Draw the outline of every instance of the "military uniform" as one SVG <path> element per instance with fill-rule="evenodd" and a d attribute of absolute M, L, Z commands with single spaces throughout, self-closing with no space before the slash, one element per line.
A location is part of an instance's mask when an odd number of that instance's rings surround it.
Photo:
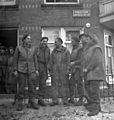
<path fill-rule="evenodd" d="M 46 81 L 48 77 L 48 68 L 47 68 L 50 57 L 50 50 L 48 46 L 43 47 L 41 44 L 37 49 L 37 58 L 38 62 L 39 74 L 38 80 L 39 84 L 39 88 L 38 97 L 40 103 L 46 96 Z"/>
<path fill-rule="evenodd" d="M 100 81 L 104 81 L 105 79 L 105 73 L 103 63 L 103 57 L 101 48 L 96 44 L 92 44 L 94 45 L 89 45 L 88 47 L 83 50 L 81 66 L 82 66 L 81 69 L 82 73 L 81 71 L 83 78 L 84 76 L 85 83 L 85 87 L 87 94 L 88 101 L 88 105 L 85 107 L 90 111 L 91 111 L 88 115 L 90 116 L 98 114 L 98 113 L 100 110 L 100 91 L 99 89 Z M 85 69 L 88 71 L 84 72 L 84 70 Z M 89 110 L 88 108 L 89 105 Z"/>
<path fill-rule="evenodd" d="M 61 48 L 54 48 L 54 49 L 51 54 L 50 63 L 50 72 L 52 79 L 52 85 L 53 91 L 52 89 L 53 97 L 53 103 L 57 104 L 55 103 L 59 102 L 57 100 L 60 96 L 63 100 L 63 104 L 67 104 L 69 95 L 69 71 L 70 55 L 69 51 L 67 50 L 68 49 L 62 46 Z"/>
<path fill-rule="evenodd" d="M 81 60 L 82 48 L 81 48 L 78 46 L 77 46 L 73 48 L 70 56 L 70 62 L 74 62 L 74 65 L 70 68 L 71 70 L 71 75 L 69 87 L 70 91 L 70 101 L 73 102 L 74 100 L 76 86 L 77 84 L 77 90 L 79 97 L 79 98 L 81 101 L 84 94 L 83 89 L 83 84 L 82 77 L 80 75 L 80 70 Z"/>
<path fill-rule="evenodd" d="M 21 45 L 23 46 L 18 46 L 15 51 L 14 56 L 14 71 L 18 71 L 18 83 L 19 89 L 18 87 L 17 100 L 18 98 L 19 102 L 22 102 L 23 98 L 24 100 L 25 92 L 25 87 L 27 83 L 28 89 L 29 101 L 32 103 L 34 103 L 34 99 L 36 95 L 35 81 L 36 77 L 36 71 L 38 71 L 38 64 L 36 55 L 36 51 L 35 47 L 29 47 L 25 45 Z"/>
<path fill-rule="evenodd" d="M 5 51 L 5 48 L 3 47 L 1 48 L 0 59 L 0 79 L 1 77 L 0 83 L 1 87 L 0 88 L 1 89 L 0 92 L 2 93 L 6 93 L 5 85 L 6 83 L 6 77 L 7 63 L 7 55 Z"/>
<path fill-rule="evenodd" d="M 16 88 L 17 90 L 16 86 L 17 88 L 17 81 L 13 74 L 13 59 L 14 55 L 13 57 L 14 54 L 9 54 L 8 57 L 7 65 L 6 78 L 6 89 L 7 93 L 16 93 Z"/>

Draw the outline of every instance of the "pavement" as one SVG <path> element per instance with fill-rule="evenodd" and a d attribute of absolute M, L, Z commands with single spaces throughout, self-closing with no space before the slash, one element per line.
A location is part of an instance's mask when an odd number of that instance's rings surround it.
<path fill-rule="evenodd" d="M 26 105 L 24 106 L 24 110 L 22 111 L 16 111 L 16 105 L 13 105 L 13 99 L 9 98 L 1 98 L 0 101 L 0 120 L 114 120 L 114 102 L 112 98 L 101 99 L 101 105 L 102 113 L 101 111 L 98 115 L 90 117 L 87 116 L 88 112 L 83 106 L 78 106 L 80 107 L 74 106 L 63 106 L 62 104 L 52 107 L 50 106 L 42 107 L 41 106 L 39 110 L 34 110 L 26 107 Z M 25 103 L 27 102 L 26 100 Z"/>

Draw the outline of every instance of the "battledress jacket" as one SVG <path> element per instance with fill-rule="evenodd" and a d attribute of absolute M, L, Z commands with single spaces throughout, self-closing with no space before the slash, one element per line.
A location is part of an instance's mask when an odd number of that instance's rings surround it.
<path fill-rule="evenodd" d="M 27 49 L 26 50 L 24 46 L 18 46 L 15 51 L 14 56 L 14 71 L 16 71 L 24 73 L 32 73 L 38 70 L 38 65 L 36 53 L 36 48 L 35 47 L 31 47 Z"/>
<path fill-rule="evenodd" d="M 84 50 L 82 55 L 81 62 L 81 69 L 82 73 L 81 71 L 83 78 L 84 76 L 83 77 L 84 73 L 83 75 L 83 69 L 87 69 L 87 73 L 85 74 L 86 80 L 97 80 L 99 81 L 107 79 L 105 77 L 105 72 L 103 62 L 103 56 L 101 48 L 97 45 L 93 45 L 91 46 L 90 46 L 86 49 Z"/>

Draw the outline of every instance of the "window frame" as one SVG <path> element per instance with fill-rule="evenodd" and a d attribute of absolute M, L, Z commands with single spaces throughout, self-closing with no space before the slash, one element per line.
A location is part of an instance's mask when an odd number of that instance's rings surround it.
<path fill-rule="evenodd" d="M 81 35 L 82 27 L 64 27 L 65 33 L 65 35 L 67 31 L 79 31 Z M 67 41 L 65 37 L 65 42 L 64 40 L 65 44 L 71 43 L 71 41 Z"/>
<path fill-rule="evenodd" d="M 2 4 L 4 5 L 0 4 L 0 6 L 8 7 L 6 6 L 16 6 L 17 5 L 19 1 L 17 0 L 13 0 L 15 4 L 11 4 L 9 1 L 8 4 Z"/>
<path fill-rule="evenodd" d="M 106 70 L 106 74 L 109 75 L 111 73 L 107 73 L 107 66 L 106 66 L 108 61 L 107 56 L 108 55 L 109 57 L 109 54 L 107 54 L 107 50 L 109 47 L 112 51 L 113 53 L 113 44 L 114 44 L 112 39 L 112 45 L 108 44 L 106 41 L 106 36 L 108 40 L 108 36 L 112 36 L 112 34 L 108 31 L 105 30 L 104 33 L 104 38 L 105 52 L 105 64 Z M 113 69 L 114 65 L 114 56 L 112 55 L 110 56 L 111 60 L 112 67 L 111 70 L 112 68 L 112 73 L 114 73 Z"/>
<path fill-rule="evenodd" d="M 79 4 L 79 0 L 76 1 L 78 2 L 48 2 L 45 0 L 44 0 L 44 4 Z"/>

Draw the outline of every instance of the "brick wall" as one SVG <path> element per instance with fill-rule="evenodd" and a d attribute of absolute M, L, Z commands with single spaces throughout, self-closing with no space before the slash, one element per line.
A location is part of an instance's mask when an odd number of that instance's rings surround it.
<path fill-rule="evenodd" d="M 38 44 L 41 37 L 41 27 L 44 26 L 63 26 L 61 27 L 70 26 L 83 26 L 88 22 L 90 22 L 93 28 L 93 26 L 95 27 L 99 25 L 98 23 L 99 23 L 98 15 L 99 13 L 97 4 L 96 0 L 80 0 L 80 4 L 78 5 L 46 5 L 42 4 L 45 2 L 42 0 L 20 0 L 19 3 L 19 9 L 17 10 L 13 10 L 7 11 L 9 10 L 4 10 L 4 8 L 0 9 L 0 25 L 4 26 L 5 25 L 9 25 L 13 27 L 14 26 L 18 26 L 19 34 L 19 39 L 21 39 L 22 35 L 26 33 L 31 33 L 35 44 Z M 91 17 L 73 17 L 73 10 L 81 10 L 84 9 L 90 9 L 91 11 Z"/>

